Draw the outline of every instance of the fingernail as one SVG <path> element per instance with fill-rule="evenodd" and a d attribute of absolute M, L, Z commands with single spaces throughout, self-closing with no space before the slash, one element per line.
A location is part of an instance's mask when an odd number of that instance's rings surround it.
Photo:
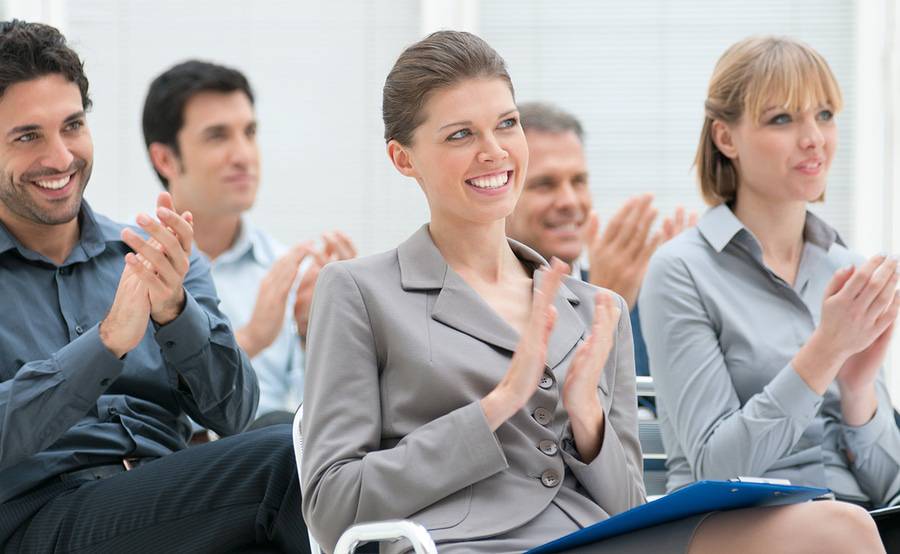
<path fill-rule="evenodd" d="M 144 214 L 142 213 L 138 215 L 136 219 L 139 225 L 146 225 L 150 224 L 150 218 Z"/>

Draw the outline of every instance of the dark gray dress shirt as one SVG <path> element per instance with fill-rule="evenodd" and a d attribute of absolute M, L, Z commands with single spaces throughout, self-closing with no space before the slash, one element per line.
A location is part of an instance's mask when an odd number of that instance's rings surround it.
<path fill-rule="evenodd" d="M 207 263 L 194 249 L 185 281 L 186 301 L 182 314 L 162 328 L 150 322 L 142 342 L 120 361 L 100 342 L 98 326 L 112 304 L 129 246 L 120 240 L 121 225 L 93 212 L 84 202 L 80 215 L 81 239 L 61 266 L 24 247 L 0 223 L 0 444 L 0 504 L 61 473 L 89 466 L 121 462 L 123 457 L 159 457 L 186 447 L 190 431 L 187 416 L 223 435 L 237 433 L 249 423 L 256 410 L 258 391 L 256 377 L 244 353 L 238 348 L 228 322 L 217 308 L 218 301 Z"/>
<path fill-rule="evenodd" d="M 725 204 L 708 210 L 695 229 L 689 229 L 660 248 L 653 257 L 640 295 L 641 321 L 657 391 L 660 422 L 668 459 L 668 488 L 672 490 L 699 479 L 723 479 L 745 476 L 789 479 L 792 483 L 829 487 L 841 498 L 877 505 L 887 504 L 900 492 L 900 432 L 894 422 L 892 406 L 881 370 L 876 385 L 879 406 L 872 420 L 856 428 L 843 423 L 838 386 L 833 382 L 822 397 L 810 389 L 789 363 L 818 325 L 825 288 L 836 270 L 863 260 L 848 250 L 835 231 L 812 213 L 807 213 L 802 256 L 793 287 L 764 266 L 760 244 Z M 856 456 L 851 463 L 847 450 Z"/>

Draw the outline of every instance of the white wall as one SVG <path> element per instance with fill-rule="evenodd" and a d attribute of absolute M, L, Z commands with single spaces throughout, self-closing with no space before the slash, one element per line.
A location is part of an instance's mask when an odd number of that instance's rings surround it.
<path fill-rule="evenodd" d="M 162 70 L 191 56 L 236 66 L 247 74 L 257 93 L 263 168 L 261 193 L 252 216 L 285 242 L 306 239 L 330 227 L 348 230 L 365 253 L 391 248 L 427 219 L 427 207 L 415 184 L 395 174 L 384 153 L 379 98 L 384 77 L 401 49 L 428 31 L 452 25 L 479 32 L 508 59 L 520 100 L 540 99 L 558 102 L 584 119 L 594 195 L 601 217 L 607 218 L 625 197 L 647 189 L 655 192 L 664 213 L 679 203 L 703 210 L 690 167 L 702 114 L 702 99 L 713 64 L 726 45 L 750 33 L 796 34 L 824 51 L 842 84 L 848 104 L 839 119 L 842 146 L 834 166 L 826 205 L 819 208 L 852 246 L 867 229 L 856 225 L 860 212 L 854 192 L 857 113 L 857 6 L 851 0 L 742 2 L 645 0 L 614 3 L 574 0 L 561 4 L 536 1 L 350 0 L 320 1 L 170 0 L 7 0 L 7 11 L 34 18 L 37 12 L 61 25 L 85 61 L 95 103 L 90 121 L 96 144 L 95 172 L 86 197 L 96 208 L 124 220 L 151 206 L 159 186 L 146 158 L 138 121 L 147 84 Z"/>

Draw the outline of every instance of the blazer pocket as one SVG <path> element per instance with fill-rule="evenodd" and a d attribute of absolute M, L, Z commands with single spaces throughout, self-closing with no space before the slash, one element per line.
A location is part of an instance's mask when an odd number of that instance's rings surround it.
<path fill-rule="evenodd" d="M 472 486 L 470 485 L 458 491 L 429 506 L 410 518 L 423 525 L 429 531 L 454 527 L 463 521 L 469 515 L 472 497 Z"/>
<path fill-rule="evenodd" d="M 609 394 L 608 387 L 603 378 L 602 377 L 598 385 L 598 388 L 604 398 L 608 398 Z"/>

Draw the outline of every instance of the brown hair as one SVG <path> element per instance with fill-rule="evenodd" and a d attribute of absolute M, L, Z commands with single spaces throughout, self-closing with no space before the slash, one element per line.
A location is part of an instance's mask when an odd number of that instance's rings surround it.
<path fill-rule="evenodd" d="M 791 111 L 800 111 L 824 102 L 836 113 L 842 108 L 842 96 L 838 85 L 827 63 L 821 55 L 806 44 L 790 38 L 765 36 L 747 38 L 731 46 L 718 60 L 711 79 L 705 104 L 705 118 L 695 159 L 701 192 L 706 203 L 712 206 L 735 201 L 740 177 L 733 162 L 716 147 L 712 133 L 713 123 L 717 120 L 729 124 L 738 122 L 745 114 L 755 119 L 759 118 L 770 102 L 781 102 L 780 106 Z"/>
<path fill-rule="evenodd" d="M 514 96 L 513 86 L 504 61 L 500 55 L 482 39 L 468 32 L 450 31 L 437 31 L 404 50 L 387 76 L 383 89 L 382 114 L 385 128 L 384 137 L 386 141 L 395 140 L 405 146 L 411 145 L 413 132 L 424 120 L 423 108 L 430 94 L 434 91 L 452 86 L 465 79 L 472 78 L 501 78 L 505 80 Z"/>

